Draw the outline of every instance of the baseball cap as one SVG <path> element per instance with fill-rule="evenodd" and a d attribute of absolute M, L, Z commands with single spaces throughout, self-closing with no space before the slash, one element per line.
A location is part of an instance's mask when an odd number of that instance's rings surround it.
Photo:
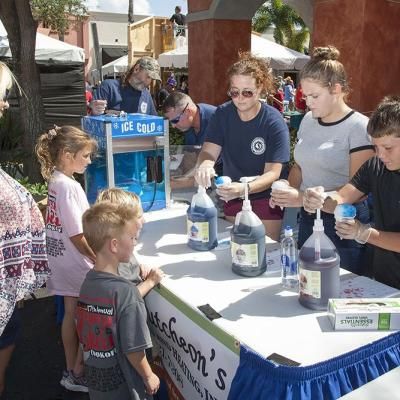
<path fill-rule="evenodd" d="M 153 58 L 148 56 L 145 56 L 141 58 L 136 62 L 136 65 L 139 65 L 142 69 L 146 70 L 151 78 L 157 80 L 161 80 L 160 75 L 160 67 L 157 61 Z"/>

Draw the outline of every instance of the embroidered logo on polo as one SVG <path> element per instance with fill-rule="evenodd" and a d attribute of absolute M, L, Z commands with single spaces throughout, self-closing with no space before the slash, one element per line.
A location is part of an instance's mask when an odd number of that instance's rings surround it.
<path fill-rule="evenodd" d="M 255 137 L 257 138 L 254 138 L 251 144 L 251 149 L 252 153 L 256 155 L 260 155 L 264 153 L 265 151 L 265 143 L 264 138 L 260 137 Z"/>
<path fill-rule="evenodd" d="M 147 108 L 148 106 L 147 102 L 142 102 L 140 105 L 141 110 L 141 114 L 142 112 L 143 114 L 147 112 Z"/>

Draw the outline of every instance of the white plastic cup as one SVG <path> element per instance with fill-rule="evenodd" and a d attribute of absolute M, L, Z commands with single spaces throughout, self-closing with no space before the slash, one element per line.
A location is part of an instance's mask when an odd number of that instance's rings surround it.
<path fill-rule="evenodd" d="M 275 190 L 281 190 L 283 191 L 288 189 L 289 188 L 289 184 L 286 181 L 282 180 L 276 180 L 278 181 L 274 181 L 271 186 L 272 191 Z"/>
<path fill-rule="evenodd" d="M 285 191 L 286 190 L 290 187 L 286 180 L 277 180 L 272 183 L 271 188 L 272 191 L 277 190 Z M 270 204 L 271 208 L 275 208 L 274 207 L 272 203 L 270 198 Z M 283 207 L 280 207 L 281 210 L 283 210 Z"/>
<path fill-rule="evenodd" d="M 229 176 L 219 176 L 214 179 L 214 183 L 217 188 L 222 186 L 229 185 L 233 182 Z"/>
<path fill-rule="evenodd" d="M 334 211 L 334 214 L 336 221 L 340 222 L 348 220 L 354 220 L 354 219 L 356 215 L 356 208 L 351 204 L 339 204 L 341 205 L 337 205 Z"/>

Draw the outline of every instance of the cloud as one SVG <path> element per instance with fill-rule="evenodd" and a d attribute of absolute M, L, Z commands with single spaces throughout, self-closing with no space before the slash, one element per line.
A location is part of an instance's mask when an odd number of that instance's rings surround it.
<path fill-rule="evenodd" d="M 129 0 L 87 0 L 86 3 L 89 10 L 95 11 L 99 11 L 119 13 L 128 13 L 129 4 Z M 148 0 L 134 0 L 134 14 L 143 15 L 147 15 L 151 14 L 151 8 Z"/>

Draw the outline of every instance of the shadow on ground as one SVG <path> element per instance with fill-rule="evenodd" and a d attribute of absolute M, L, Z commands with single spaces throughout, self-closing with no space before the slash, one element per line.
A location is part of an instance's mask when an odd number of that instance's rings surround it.
<path fill-rule="evenodd" d="M 64 365 L 64 358 L 59 327 L 56 323 L 54 297 L 46 297 L 38 299 L 25 301 L 24 306 L 20 311 L 23 330 L 6 374 L 6 388 L 0 400 L 89 400 L 88 394 L 70 392 L 62 388 L 59 383 Z"/>

